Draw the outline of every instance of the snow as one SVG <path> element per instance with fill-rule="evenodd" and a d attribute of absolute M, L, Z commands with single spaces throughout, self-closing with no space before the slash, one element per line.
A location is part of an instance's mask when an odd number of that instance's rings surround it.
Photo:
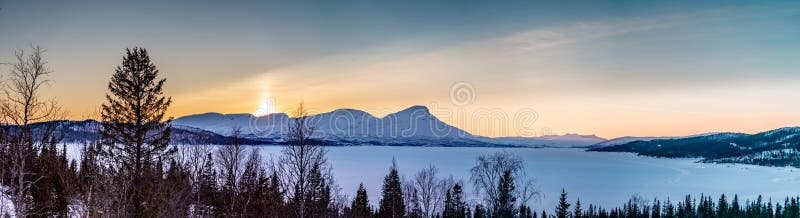
<path fill-rule="evenodd" d="M 564 134 L 566 135 L 547 135 L 539 137 L 503 137 L 493 138 L 486 142 L 493 142 L 499 144 L 519 145 L 529 147 L 582 147 L 592 145 L 606 141 L 607 140 L 593 135 Z"/>
<path fill-rule="evenodd" d="M 393 158 L 397 161 L 401 175 L 410 178 L 414 173 L 430 164 L 437 166 L 443 177 L 451 175 L 468 183 L 469 170 L 473 165 L 477 156 L 502 151 L 511 152 L 525 159 L 526 173 L 534 178 L 546 197 L 532 206 L 538 210 L 545 209 L 552 212 L 562 187 L 570 193 L 570 201 L 574 201 L 579 196 L 582 203 L 614 207 L 621 206 L 633 193 L 650 200 L 656 197 L 663 200 L 668 197 L 673 200 L 682 199 L 687 193 L 698 197 L 701 193 L 714 196 L 739 194 L 740 199 L 755 199 L 760 193 L 766 198 L 780 199 L 800 193 L 800 175 L 797 168 L 765 167 L 751 165 L 698 163 L 698 159 L 685 158 L 677 159 L 643 157 L 628 153 L 586 152 L 580 149 L 558 148 L 494 148 L 481 147 L 475 148 L 363 146 L 329 147 L 328 159 L 333 165 L 336 181 L 342 187 L 345 194 L 352 196 L 361 181 L 365 183 L 371 203 L 376 204 L 379 199 L 382 182 Z M 277 155 L 281 147 L 270 146 L 260 149 L 266 155 Z M 465 190 L 472 190 L 468 184 Z"/>
<path fill-rule="evenodd" d="M 592 145 L 592 147 L 603 147 L 619 145 L 625 144 L 636 141 L 647 141 L 661 139 L 666 139 L 675 138 L 673 137 L 642 137 L 626 136 L 624 137 L 620 137 L 601 142 L 596 144 Z"/>
<path fill-rule="evenodd" d="M 739 194 L 740 199 L 754 199 L 760 194 L 766 198 L 779 199 L 800 194 L 800 169 L 784 167 L 765 167 L 753 165 L 698 163 L 699 159 L 685 158 L 677 159 L 644 157 L 629 153 L 587 152 L 580 149 L 564 148 L 502 148 L 480 147 L 412 147 L 380 146 L 346 146 L 342 147 L 328 147 L 328 160 L 333 165 L 335 180 L 345 194 L 352 197 L 361 181 L 368 191 L 370 202 L 376 204 L 380 198 L 380 192 L 383 179 L 393 159 L 397 161 L 401 175 L 407 178 L 430 164 L 437 166 L 442 177 L 451 175 L 465 182 L 469 180 L 469 171 L 478 155 L 504 151 L 512 152 L 524 159 L 527 175 L 534 177 L 545 196 L 542 200 L 531 205 L 536 209 L 552 211 L 562 187 L 569 192 L 571 202 L 578 196 L 582 203 L 614 207 L 621 206 L 631 195 L 636 194 L 647 199 L 682 199 L 687 193 L 698 197 L 701 193 L 714 196 Z M 279 155 L 281 146 L 257 146 L 264 157 Z M 68 154 L 71 160 L 79 158 L 80 145 L 73 144 L 68 147 Z M 473 190 L 466 184 L 465 190 Z M 469 191 L 472 200 L 477 200 Z"/>
<path fill-rule="evenodd" d="M 581 135 L 573 134 L 536 137 L 511 137 L 491 138 L 473 135 L 465 131 L 447 124 L 443 122 L 430 113 L 429 109 L 424 106 L 412 106 L 406 109 L 378 118 L 366 112 L 354 109 L 339 109 L 329 112 L 309 116 L 307 120 L 315 126 L 314 137 L 344 144 L 362 144 L 369 143 L 431 145 L 442 146 L 489 146 L 493 145 L 539 147 L 571 147 L 591 145 L 606 140 L 592 135 Z M 288 124 L 294 119 L 284 114 L 272 114 L 259 117 L 248 114 L 230 114 L 207 113 L 181 117 L 173 121 L 173 125 L 189 129 L 194 128 L 209 131 L 229 137 L 235 127 L 241 128 L 241 136 L 248 138 L 268 138 L 279 140 L 287 131 Z"/>
<path fill-rule="evenodd" d="M 0 186 L 0 216 L 5 217 L 15 217 L 14 205 L 10 196 L 8 195 L 7 195 L 9 187 L 4 186 Z"/>

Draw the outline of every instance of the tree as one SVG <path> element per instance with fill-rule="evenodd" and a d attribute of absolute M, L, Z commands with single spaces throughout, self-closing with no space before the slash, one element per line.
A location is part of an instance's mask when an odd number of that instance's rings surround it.
<path fill-rule="evenodd" d="M 382 191 L 382 196 L 379 207 L 378 217 L 385 218 L 397 218 L 404 217 L 406 212 L 406 207 L 404 203 L 402 186 L 397 167 L 396 162 L 393 161 L 389 174 L 387 174 L 384 180 Z"/>
<path fill-rule="evenodd" d="M 239 211 L 235 206 L 240 205 L 238 188 L 239 176 L 242 172 L 245 158 L 245 148 L 241 143 L 239 138 L 240 130 L 237 126 L 232 131 L 231 141 L 229 144 L 223 145 L 216 152 L 217 167 L 219 167 L 220 177 L 222 180 L 222 186 L 220 192 L 220 194 L 227 204 L 225 207 L 220 209 L 225 211 L 225 214 L 234 215 Z M 259 169 L 251 169 L 256 171 Z M 258 175 L 251 175 L 256 177 Z"/>
<path fill-rule="evenodd" d="M 11 128 L 4 128 L 3 145 L 7 157 L 2 168 L 3 174 L 8 174 L 10 178 L 9 184 L 11 201 L 14 205 L 15 216 L 24 217 L 31 213 L 41 213 L 46 211 L 30 211 L 39 209 L 43 207 L 33 205 L 32 199 L 28 197 L 39 181 L 45 179 L 41 182 L 56 181 L 51 178 L 47 178 L 39 173 L 41 169 L 36 169 L 37 155 L 42 147 L 56 144 L 57 140 L 53 135 L 53 128 L 52 124 L 46 124 L 46 128 L 34 137 L 30 124 L 38 122 L 54 121 L 60 118 L 63 114 L 55 100 L 48 101 L 41 98 L 40 94 L 43 86 L 50 83 L 49 77 L 52 71 L 46 67 L 47 63 L 43 56 L 46 50 L 35 45 L 29 55 L 23 50 L 17 50 L 14 55 L 16 62 L 8 63 L 10 69 L 6 75 L 7 80 L 3 90 L 4 98 L 0 104 L 0 113 L 3 125 L 10 125 Z M 38 191 L 48 192 L 53 191 L 46 188 L 37 188 Z"/>
<path fill-rule="evenodd" d="M 323 176 L 318 165 L 313 165 L 308 178 L 308 188 L 301 200 L 305 206 L 305 215 L 309 217 L 331 217 L 334 212 L 332 209 L 332 203 L 331 188 L 325 180 L 326 180 Z"/>
<path fill-rule="evenodd" d="M 265 190 L 268 183 L 268 178 L 264 175 L 265 173 L 261 166 L 261 157 L 258 152 L 258 149 L 252 149 L 249 156 L 246 161 L 240 178 L 238 184 L 236 193 L 238 194 L 238 198 L 234 199 L 238 202 L 237 204 L 241 211 L 241 216 L 248 216 L 248 214 L 264 214 L 255 212 L 261 212 L 261 211 L 265 205 L 261 205 L 260 199 L 265 197 Z"/>
<path fill-rule="evenodd" d="M 438 170 L 434 165 L 430 165 L 427 167 L 422 169 L 415 175 L 413 180 L 409 182 L 413 186 L 416 191 L 423 217 L 431 217 L 438 212 L 441 207 L 444 193 L 448 191 L 449 187 L 445 180 L 437 178 Z"/>
<path fill-rule="evenodd" d="M 444 218 L 462 218 L 467 217 L 468 213 L 467 211 L 468 209 L 466 204 L 464 200 L 464 197 L 461 185 L 457 183 L 452 186 L 452 189 L 447 191 L 445 198 L 444 209 L 442 216 Z"/>
<path fill-rule="evenodd" d="M 516 217 L 518 212 L 516 206 L 516 198 L 514 194 L 515 190 L 514 179 L 512 175 L 510 170 L 506 170 L 501 177 L 498 182 L 498 196 L 496 200 L 492 203 L 493 209 L 493 217 Z"/>
<path fill-rule="evenodd" d="M 296 216 L 301 217 L 307 217 L 307 203 L 303 198 L 309 191 L 311 185 L 309 180 L 312 169 L 317 168 L 319 172 L 325 173 L 324 178 L 332 178 L 327 168 L 326 151 L 324 147 L 314 142 L 312 135 L 315 129 L 315 123 L 309 119 L 308 114 L 303 104 L 304 103 L 300 103 L 288 125 L 287 144 L 281 151 L 281 165 L 278 169 L 282 170 L 281 174 L 284 178 L 285 184 L 284 190 L 289 190 L 291 194 L 290 198 L 291 206 Z M 329 179 L 328 182 L 333 181 Z"/>
<path fill-rule="evenodd" d="M 369 204 L 367 193 L 366 189 L 364 187 L 362 182 L 358 187 L 355 197 L 352 202 L 350 207 L 351 211 L 350 217 L 355 218 L 369 218 L 373 216 L 372 208 Z"/>
<path fill-rule="evenodd" d="M 572 213 L 574 218 L 581 218 L 583 217 L 583 213 L 581 205 L 580 200 L 578 199 L 575 204 L 573 213 Z"/>
<path fill-rule="evenodd" d="M 157 194 L 162 195 L 156 199 L 162 200 L 157 207 L 159 207 L 157 217 L 186 217 L 189 210 L 192 198 L 193 188 L 192 190 L 190 175 L 189 171 L 173 159 L 171 160 L 167 171 L 165 180 L 159 184 L 159 191 Z"/>
<path fill-rule="evenodd" d="M 485 210 L 482 204 L 476 204 L 475 207 L 473 215 L 473 218 L 483 218 L 487 217 L 486 211 Z"/>
<path fill-rule="evenodd" d="M 165 119 L 165 113 L 171 102 L 171 98 L 163 96 L 163 86 L 166 80 L 158 78 L 159 71 L 151 61 L 147 51 L 143 48 L 127 49 L 121 66 L 118 66 L 108 85 L 109 94 L 105 95 L 107 102 L 103 104 L 101 108 L 102 126 L 101 133 L 104 143 L 104 155 L 114 162 L 123 176 L 130 180 L 131 186 L 126 191 L 127 215 L 133 217 L 154 216 L 156 211 L 152 211 L 155 202 L 150 198 L 154 196 L 153 188 L 160 178 L 162 169 L 156 169 L 176 151 L 168 148 L 171 129 L 171 118 Z"/>
<path fill-rule="evenodd" d="M 534 198 L 538 198 L 541 194 L 536 188 L 532 179 L 527 179 L 524 172 L 522 159 L 515 155 L 507 152 L 501 152 L 488 155 L 482 155 L 477 158 L 476 163 L 470 170 L 470 180 L 473 185 L 474 191 L 480 195 L 489 207 L 493 207 L 495 202 L 498 200 L 500 193 L 498 189 L 499 180 L 507 170 L 511 175 L 515 180 L 515 188 L 518 190 L 512 193 L 519 204 L 527 205 L 528 201 Z M 490 211 L 494 211 L 494 208 L 486 208 Z"/>
<path fill-rule="evenodd" d="M 197 191 L 195 204 L 198 205 L 197 215 L 206 215 L 211 216 L 214 212 L 214 207 L 218 201 L 217 198 L 217 184 L 216 182 L 217 178 L 215 169 L 213 165 L 213 158 L 211 153 L 207 153 L 207 158 L 200 170 L 200 172 L 197 183 Z"/>
<path fill-rule="evenodd" d="M 564 189 L 562 189 L 562 193 L 560 195 L 559 202 L 557 206 L 556 205 L 555 216 L 558 218 L 565 218 L 569 217 L 570 212 L 569 211 L 570 204 L 568 203 L 567 198 L 567 191 L 566 193 Z"/>

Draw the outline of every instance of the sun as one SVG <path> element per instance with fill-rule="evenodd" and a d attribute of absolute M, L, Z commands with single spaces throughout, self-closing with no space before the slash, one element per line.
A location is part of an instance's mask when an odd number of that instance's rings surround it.
<path fill-rule="evenodd" d="M 252 114 L 256 116 L 261 116 L 268 115 L 274 113 L 276 113 L 276 104 L 274 98 L 270 97 L 269 97 L 262 99 L 258 107 L 257 110 Z"/>

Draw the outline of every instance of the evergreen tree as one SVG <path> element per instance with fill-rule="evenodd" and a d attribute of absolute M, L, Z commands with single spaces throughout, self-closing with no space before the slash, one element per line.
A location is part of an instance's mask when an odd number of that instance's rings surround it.
<path fill-rule="evenodd" d="M 393 160 L 393 163 L 389 173 L 384 179 L 382 191 L 382 196 L 379 208 L 378 217 L 385 218 L 397 218 L 404 217 L 406 212 L 405 210 L 406 208 L 403 199 L 402 187 L 396 164 Z"/>
<path fill-rule="evenodd" d="M 573 217 L 576 218 L 582 218 L 583 212 L 581 206 L 580 200 L 578 199 L 575 204 L 573 213 Z"/>
<path fill-rule="evenodd" d="M 452 189 L 448 190 L 445 197 L 444 210 L 442 216 L 445 218 L 462 218 L 468 216 L 467 207 L 466 203 L 464 202 L 462 189 L 460 184 L 457 183 L 453 185 Z"/>
<path fill-rule="evenodd" d="M 264 212 L 263 215 L 267 217 L 276 217 L 284 213 L 284 206 L 283 195 L 280 189 L 280 184 L 278 176 L 276 172 L 273 172 L 272 175 L 265 179 L 265 185 L 263 197 L 261 200 L 264 202 L 262 204 Z"/>
<path fill-rule="evenodd" d="M 651 217 L 656 218 L 660 218 L 661 216 L 661 204 L 659 200 L 655 199 L 654 198 L 653 203 Z"/>
<path fill-rule="evenodd" d="M 297 204 L 306 206 L 305 211 L 307 217 L 329 217 L 333 211 L 331 209 L 332 204 L 331 190 L 321 172 L 319 165 L 313 165 L 308 178 L 308 188 L 303 196 L 304 204 Z"/>
<path fill-rule="evenodd" d="M 493 204 L 494 211 L 493 211 L 493 217 L 516 217 L 518 212 L 516 206 L 515 207 L 516 202 L 514 178 L 509 170 L 506 170 L 503 174 L 499 181 L 498 188 L 498 197 Z"/>
<path fill-rule="evenodd" d="M 734 195 L 734 199 L 732 200 L 731 207 L 731 215 L 738 215 L 741 209 L 741 208 L 738 201 L 738 195 Z"/>
<path fill-rule="evenodd" d="M 107 102 L 102 105 L 101 115 L 103 122 L 101 132 L 106 147 L 104 151 L 110 160 L 117 161 L 120 169 L 131 183 L 126 200 L 130 207 L 126 207 L 127 216 L 136 217 L 154 216 L 156 214 L 148 207 L 154 205 L 150 198 L 154 195 L 152 187 L 158 178 L 145 178 L 155 166 L 161 165 L 160 161 L 167 159 L 176 150 L 168 148 L 169 139 L 171 130 L 171 117 L 165 120 L 165 113 L 172 99 L 163 96 L 163 86 L 166 79 L 157 79 L 159 72 L 151 61 L 146 50 L 142 48 L 127 49 L 121 66 L 117 68 L 108 86 Z"/>
<path fill-rule="evenodd" d="M 486 212 L 483 206 L 484 205 L 478 204 L 476 205 L 475 206 L 474 212 L 473 214 L 473 218 L 486 218 L 487 216 Z"/>
<path fill-rule="evenodd" d="M 555 216 L 558 218 L 565 218 L 569 217 L 569 209 L 570 205 L 567 200 L 567 194 L 563 188 L 562 190 L 562 194 L 561 192 L 559 202 L 556 207 Z"/>
<path fill-rule="evenodd" d="M 351 213 L 350 217 L 355 218 L 365 218 L 372 217 L 373 214 L 371 206 L 369 204 L 367 193 L 366 189 L 364 187 L 362 182 L 358 187 L 355 197 L 352 202 L 350 207 Z"/>
<path fill-rule="evenodd" d="M 197 211 L 199 215 L 206 215 L 210 216 L 214 214 L 215 207 L 217 207 L 219 201 L 217 198 L 218 194 L 216 180 L 217 180 L 215 168 L 214 167 L 211 153 L 207 153 L 207 155 L 205 163 L 201 170 L 197 183 L 197 194 L 196 205 L 200 205 Z"/>

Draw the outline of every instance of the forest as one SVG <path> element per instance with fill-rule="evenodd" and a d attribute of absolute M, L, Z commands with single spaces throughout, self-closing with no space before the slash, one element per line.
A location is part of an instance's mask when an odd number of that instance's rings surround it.
<path fill-rule="evenodd" d="M 166 82 L 144 48 L 127 49 L 121 63 L 111 75 L 105 100 L 99 110 L 100 126 L 92 129 L 96 133 L 84 139 L 79 160 L 69 160 L 62 136 L 54 130 L 58 120 L 63 120 L 66 114 L 55 100 L 44 98 L 40 93 L 51 81 L 48 76 L 55 71 L 47 67 L 44 48 L 34 47 L 28 50 L 18 50 L 3 77 L 5 81 L 0 109 L 3 125 L 0 131 L 0 182 L 2 188 L 0 215 L 21 217 L 354 217 L 448 217 L 555 217 L 559 218 L 628 217 L 800 217 L 799 197 L 794 197 L 775 202 L 770 199 L 741 200 L 735 194 L 730 200 L 725 194 L 716 198 L 701 195 L 698 199 L 688 196 L 681 200 L 646 200 L 636 196 L 614 208 L 606 208 L 569 199 L 565 189 L 559 197 L 559 204 L 553 211 L 539 210 L 532 208 L 542 197 L 533 180 L 523 173 L 522 159 L 511 153 L 486 154 L 477 157 L 468 178 L 442 177 L 436 166 L 430 166 L 409 177 L 401 177 L 395 162 L 387 169 L 379 199 L 370 199 L 363 185 L 354 193 L 342 193 L 333 178 L 334 168 L 326 159 L 326 148 L 313 140 L 314 125 L 306 118 L 308 113 L 301 102 L 292 115 L 296 118 L 288 126 L 287 142 L 276 157 L 261 157 L 257 147 L 248 146 L 237 136 L 241 129 L 235 129 L 232 139 L 217 145 L 178 146 L 170 144 L 171 118 L 165 114 L 173 100 L 163 92 Z"/>

